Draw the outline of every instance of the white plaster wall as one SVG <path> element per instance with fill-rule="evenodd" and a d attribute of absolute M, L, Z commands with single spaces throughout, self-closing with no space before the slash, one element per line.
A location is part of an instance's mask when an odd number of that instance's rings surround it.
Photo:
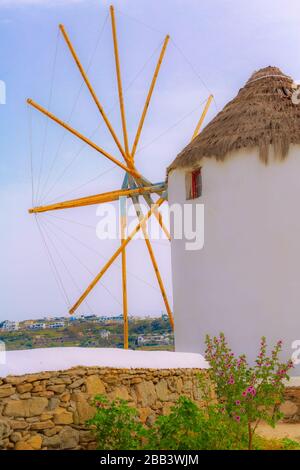
<path fill-rule="evenodd" d="M 291 347 L 292 342 L 300 338 L 300 146 L 293 146 L 285 162 L 272 161 L 267 167 L 260 162 L 256 150 L 238 152 L 223 162 L 216 162 L 214 158 L 202 160 L 203 196 L 195 201 L 185 201 L 185 170 L 173 170 L 169 176 L 169 204 L 205 203 L 205 247 L 199 251 L 185 251 L 185 239 L 172 241 L 172 262 L 176 351 L 204 353 L 204 338 L 207 333 L 214 335 L 223 331 L 229 340 L 233 350 L 239 353 L 245 352 L 252 362 L 257 352 L 261 336 L 265 335 L 270 344 L 280 339 L 284 341 L 285 357 L 290 357 L 293 351 Z M 300 366 L 291 375 L 299 375 Z"/>

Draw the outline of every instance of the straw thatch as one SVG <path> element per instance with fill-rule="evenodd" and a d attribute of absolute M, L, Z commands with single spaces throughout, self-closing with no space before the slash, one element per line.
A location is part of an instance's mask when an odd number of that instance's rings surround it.
<path fill-rule="evenodd" d="M 284 74 L 276 67 L 266 67 L 253 74 L 235 98 L 227 104 L 224 108 L 178 156 L 168 169 L 168 171 L 176 168 L 196 166 L 203 157 L 211 157 L 222 161 L 233 152 L 243 148 L 258 148 L 260 160 L 266 164 L 268 163 L 270 145 L 273 145 L 275 158 L 282 159 L 286 158 L 290 144 L 300 144 L 300 105 L 292 103 L 292 95 L 294 91 L 293 80 Z"/>

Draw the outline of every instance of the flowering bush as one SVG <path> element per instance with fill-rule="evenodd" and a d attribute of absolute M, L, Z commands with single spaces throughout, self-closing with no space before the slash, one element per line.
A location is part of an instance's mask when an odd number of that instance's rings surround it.
<path fill-rule="evenodd" d="M 282 417 L 278 407 L 283 400 L 284 388 L 284 379 L 288 379 L 288 372 L 293 365 L 291 361 L 284 363 L 280 362 L 279 357 L 282 347 L 282 341 L 278 342 L 269 355 L 267 355 L 266 338 L 262 338 L 258 356 L 253 367 L 249 366 L 244 355 L 236 357 L 228 346 L 224 334 L 222 333 L 217 337 L 206 336 L 206 359 L 210 365 L 209 375 L 215 389 L 219 403 L 223 408 L 223 412 L 229 416 L 235 423 L 239 423 L 242 430 L 246 425 L 248 432 L 248 448 L 252 450 L 253 440 L 253 435 L 260 421 L 265 421 L 273 426 Z"/>
<path fill-rule="evenodd" d="M 227 344 L 224 334 L 220 333 L 220 337 L 206 338 L 206 359 L 211 366 L 207 375 L 202 374 L 199 378 L 203 404 L 201 408 L 189 398 L 182 396 L 171 410 L 170 414 L 159 416 L 150 426 L 142 425 L 138 417 L 138 411 L 123 400 L 109 401 L 105 396 L 98 396 L 94 398 L 95 416 L 87 422 L 95 433 L 99 450 L 133 450 L 140 449 L 163 450 L 186 450 L 261 449 L 270 444 L 254 434 L 261 419 L 274 426 L 280 417 L 279 406 L 283 400 L 284 390 L 284 379 L 288 379 L 288 372 L 293 362 L 281 363 L 279 357 L 283 343 L 279 341 L 268 357 L 266 339 L 262 338 L 258 357 L 254 366 L 249 366 L 244 355 L 236 357 Z M 271 443 L 278 449 L 299 448 L 298 444 L 292 441 L 286 440 Z"/>

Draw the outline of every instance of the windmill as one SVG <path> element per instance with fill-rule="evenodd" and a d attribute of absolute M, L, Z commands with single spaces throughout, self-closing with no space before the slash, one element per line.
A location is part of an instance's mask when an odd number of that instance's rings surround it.
<path fill-rule="evenodd" d="M 122 278 L 124 333 L 124 348 L 128 349 L 128 316 L 126 262 L 126 247 L 138 232 L 142 231 L 144 239 L 157 280 L 172 329 L 174 329 L 174 321 L 170 305 L 152 246 L 148 235 L 147 222 L 152 215 L 156 218 L 161 228 L 170 241 L 170 234 L 162 219 L 159 209 L 162 204 L 167 201 L 167 182 L 152 183 L 139 172 L 135 164 L 135 156 L 150 102 L 170 37 L 166 36 L 163 43 L 139 122 L 132 147 L 129 146 L 120 65 L 114 6 L 110 6 L 110 11 L 119 103 L 123 134 L 123 143 L 121 143 L 102 105 L 76 52 L 69 36 L 64 26 L 60 24 L 59 28 L 84 82 L 88 89 L 96 106 L 106 125 L 122 157 L 122 161 L 109 153 L 77 130 L 31 99 L 26 100 L 28 104 L 62 127 L 122 169 L 125 173 L 122 185 L 120 189 L 108 192 L 36 207 L 29 209 L 29 213 L 34 214 L 45 212 L 105 203 L 119 200 L 120 214 L 120 246 L 93 279 L 70 309 L 68 313 L 73 314 L 87 297 L 117 258 L 121 255 L 122 261 Z M 127 219 L 126 204 L 127 198 L 130 198 L 134 206 L 138 223 L 131 233 L 126 236 Z M 209 96 L 192 138 L 197 136 L 213 97 Z M 144 215 L 140 202 L 142 196 L 149 207 L 148 212 Z M 159 196 L 157 200 L 153 200 L 153 196 Z"/>

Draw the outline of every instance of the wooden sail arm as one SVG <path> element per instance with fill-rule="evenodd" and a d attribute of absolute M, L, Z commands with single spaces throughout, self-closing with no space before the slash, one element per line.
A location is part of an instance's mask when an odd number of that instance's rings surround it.
<path fill-rule="evenodd" d="M 165 225 L 163 221 L 162 215 L 160 211 L 156 210 L 154 213 L 154 215 L 156 218 L 158 222 L 169 241 L 171 241 L 171 236 L 169 231 Z M 150 193 L 144 193 L 143 196 L 146 201 L 146 202 L 150 208 L 152 206 L 154 202 L 150 195 Z"/>
<path fill-rule="evenodd" d="M 128 309 L 127 286 L 127 263 L 126 248 L 123 248 L 121 256 L 122 266 L 122 287 L 123 321 L 124 321 L 123 336 L 124 349 L 128 349 Z M 125 240 L 126 236 L 127 216 L 127 197 L 119 197 L 120 213 L 120 226 L 121 244 Z M 127 187 L 127 181 L 126 176 L 123 185 Z"/>
<path fill-rule="evenodd" d="M 134 195 L 141 195 L 153 193 L 163 193 L 166 189 L 166 184 L 161 184 L 155 185 L 148 187 L 141 187 L 133 189 L 117 190 L 100 194 L 93 195 L 86 197 L 65 201 L 43 206 L 40 206 L 29 209 L 29 213 L 38 213 L 51 211 L 72 208 L 85 206 L 104 203 L 110 202 L 118 200 L 122 196 L 130 197 Z"/>
<path fill-rule="evenodd" d="M 163 221 L 161 213 L 157 210 L 153 213 L 158 222 L 170 242 L 171 240 L 171 236 L 168 230 Z M 131 183 L 131 187 L 134 188 L 142 187 L 143 185 L 148 183 L 152 184 L 149 181 L 144 178 L 139 179 L 135 179 L 130 176 L 129 175 L 129 180 Z M 148 205 L 150 209 L 154 203 L 153 198 L 152 200 L 151 196 L 149 192 L 143 194 L 144 199 L 145 199 Z M 165 187 L 167 190 L 167 185 L 165 182 Z M 143 181 L 143 184 L 142 183 L 141 181 Z M 153 193 L 155 192 L 154 190 Z"/>
<path fill-rule="evenodd" d="M 191 141 L 197 136 L 199 132 L 205 118 L 211 103 L 212 99 L 213 99 L 213 95 L 210 95 L 207 100 L 203 111 L 198 122 L 192 137 Z"/>
<path fill-rule="evenodd" d="M 171 36 L 167 35 L 164 41 L 162 49 L 156 66 L 149 90 L 144 107 L 142 113 L 136 134 L 131 152 L 131 157 L 134 161 L 134 157 L 140 137 L 144 123 L 147 112 L 153 92 L 157 79 L 160 68 L 164 57 L 165 53 L 170 37 Z"/>
<path fill-rule="evenodd" d="M 131 174 L 136 177 L 142 177 L 135 168 L 130 168 L 126 166 L 118 160 L 96 144 L 63 121 L 48 111 L 38 104 L 31 99 L 27 99 L 27 103 L 48 117 L 52 120 L 57 123 L 91 147 L 106 157 L 114 163 L 125 171 Z"/>
<path fill-rule="evenodd" d="M 59 28 L 62 34 L 74 60 L 81 74 L 84 81 L 92 96 L 94 101 L 108 128 L 117 146 L 123 157 L 129 166 L 132 166 L 131 160 L 129 159 L 120 142 L 107 116 L 98 98 L 84 69 L 79 59 L 72 43 L 65 29 L 64 25 L 60 24 Z"/>
<path fill-rule="evenodd" d="M 174 330 L 174 323 L 173 316 L 167 296 L 161 275 L 158 266 L 152 246 L 149 237 L 147 229 L 145 224 L 142 224 L 141 228 L 142 228 L 143 233 L 145 241 L 153 267 L 159 286 L 165 305 L 169 318 L 170 323 L 173 330 Z M 138 218 L 140 222 L 143 220 L 143 215 L 141 207 L 137 196 L 133 196 L 132 199 Z"/>
<path fill-rule="evenodd" d="M 73 306 L 69 311 L 70 314 L 73 314 L 77 309 L 100 280 L 112 264 L 116 258 L 120 255 L 123 250 L 134 237 L 136 234 L 152 215 L 157 208 L 165 201 L 165 197 L 164 193 L 162 196 L 156 203 L 148 212 L 139 224 L 135 228 L 126 239 L 122 242 L 120 246 L 93 280 L 84 292 Z"/>
<path fill-rule="evenodd" d="M 116 70 L 119 99 L 120 110 L 122 125 L 123 132 L 124 144 L 126 155 L 126 157 L 132 165 L 132 160 L 129 153 L 128 137 L 127 130 L 127 126 L 126 122 L 124 101 L 122 83 L 120 65 L 119 53 L 117 36 L 115 15 L 114 8 L 111 4 L 110 9 L 111 18 L 113 41 L 114 47 L 114 51 Z"/>

